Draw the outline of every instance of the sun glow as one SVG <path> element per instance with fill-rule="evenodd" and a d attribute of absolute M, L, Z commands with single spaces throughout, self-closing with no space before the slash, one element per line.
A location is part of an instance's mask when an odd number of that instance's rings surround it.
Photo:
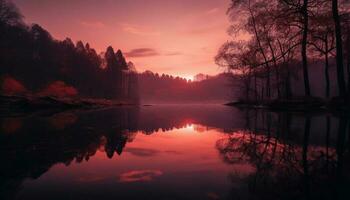
<path fill-rule="evenodd" d="M 192 124 L 187 124 L 186 127 L 183 128 L 183 131 L 194 132 L 194 125 Z"/>
<path fill-rule="evenodd" d="M 181 77 L 184 78 L 188 81 L 193 81 L 193 79 L 194 79 L 192 75 L 185 75 Z"/>

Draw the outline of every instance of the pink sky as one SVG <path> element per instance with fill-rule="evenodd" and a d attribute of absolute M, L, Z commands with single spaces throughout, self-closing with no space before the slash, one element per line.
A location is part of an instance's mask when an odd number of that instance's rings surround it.
<path fill-rule="evenodd" d="M 74 41 L 80 40 L 87 42 L 99 52 L 104 51 L 110 44 L 116 49 L 121 49 L 129 60 L 135 63 L 138 71 L 150 70 L 155 72 L 190 78 L 197 73 L 216 74 L 222 71 L 214 62 L 214 57 L 220 45 L 229 39 L 226 31 L 229 25 L 226 13 L 230 0 L 61 0 L 57 1 L 49 0 L 13 0 L 25 17 L 25 21 L 29 23 L 38 23 L 48 30 L 55 38 L 62 39 L 69 37 Z"/>

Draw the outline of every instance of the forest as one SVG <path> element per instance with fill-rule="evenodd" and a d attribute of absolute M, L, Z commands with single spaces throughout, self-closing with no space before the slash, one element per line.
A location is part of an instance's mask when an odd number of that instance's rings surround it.
<path fill-rule="evenodd" d="M 111 45 L 103 52 L 99 53 L 89 44 L 78 40 L 75 44 L 69 37 L 62 41 L 54 39 L 47 30 L 37 24 L 28 25 L 23 20 L 23 16 L 12 2 L 4 0 L 0 0 L 0 29 L 1 33 L 0 40 L 0 72 L 1 90 L 2 94 L 19 95 L 27 95 L 60 97 L 116 100 L 129 103 L 137 103 L 141 102 L 152 103 L 169 103 L 190 102 L 223 103 L 229 100 L 232 95 L 229 87 L 229 80 L 230 74 L 224 73 L 213 76 L 198 74 L 195 81 L 185 79 L 166 74 L 159 75 L 148 70 L 144 72 L 137 72 L 135 65 L 131 62 L 127 62 L 121 50 L 115 51 Z"/>
<path fill-rule="evenodd" d="M 68 38 L 62 41 L 53 38 L 48 31 L 37 24 L 26 25 L 20 12 L 12 2 L 0 0 L 0 64 L 1 92 L 9 94 L 26 94 L 48 96 L 62 96 L 117 100 L 136 103 L 143 99 L 147 102 L 187 102 L 200 101 L 213 102 L 236 101 L 240 103 L 254 105 L 279 105 L 293 107 L 294 103 L 313 105 L 317 107 L 326 105 L 339 106 L 348 106 L 350 95 L 350 3 L 345 0 L 326 1 L 322 0 L 276 0 L 272 1 L 256 0 L 232 0 L 227 12 L 231 25 L 227 31 L 233 39 L 223 44 L 215 57 L 215 63 L 224 69 L 224 73 L 206 79 L 202 77 L 200 81 L 189 81 L 183 78 L 147 71 L 140 73 L 132 62 L 127 62 L 121 50 L 114 50 L 111 45 L 103 52 L 99 53 L 87 43 L 80 41 L 74 42 Z"/>
<path fill-rule="evenodd" d="M 225 103 L 233 97 L 233 91 L 230 90 L 231 78 L 231 74 L 223 73 L 213 76 L 198 74 L 195 76 L 193 81 L 182 78 L 164 74 L 160 75 L 151 71 L 146 71 L 139 74 L 139 85 L 140 97 L 144 103 L 214 103 Z"/>
<path fill-rule="evenodd" d="M 77 96 L 87 98 L 111 99 L 136 103 L 139 101 L 138 90 L 138 81 L 135 67 L 131 62 L 127 62 L 121 50 L 115 51 L 110 45 L 104 53 L 99 54 L 87 43 L 79 41 L 75 44 L 69 37 L 62 41 L 54 39 L 49 32 L 37 24 L 28 25 L 24 23 L 22 15 L 13 3 L 5 0 L 0 0 L 0 74 L 2 89 L 2 93 L 9 94 L 19 94 L 49 96 L 64 97 L 73 97 Z"/>
<path fill-rule="evenodd" d="M 336 105 L 342 105 L 347 104 L 350 92 L 350 17 L 349 2 L 345 0 L 305 0 L 301 1 L 293 0 L 275 0 L 271 1 L 257 0 L 232 0 L 227 12 L 231 23 L 228 32 L 233 39 L 223 44 L 215 59 L 216 63 L 239 78 L 238 90 L 240 101 L 251 104 L 262 104 L 274 101 L 289 103 L 298 102 L 332 102 Z M 316 90 L 322 87 L 323 94 L 316 94 Z M 302 83 L 302 87 L 298 88 L 298 83 Z M 310 79 L 314 79 L 313 85 Z M 315 73 L 320 71 L 324 73 Z"/>

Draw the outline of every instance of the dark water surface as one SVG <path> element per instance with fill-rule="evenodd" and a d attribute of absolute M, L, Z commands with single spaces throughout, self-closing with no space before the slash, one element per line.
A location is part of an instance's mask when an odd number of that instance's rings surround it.
<path fill-rule="evenodd" d="M 268 112 L 253 110 L 241 110 L 219 105 L 197 105 L 167 106 L 163 105 L 146 107 L 123 107 L 97 110 L 73 111 L 57 113 L 50 112 L 16 116 L 1 116 L 0 151 L 1 158 L 0 173 L 0 199 L 191 199 L 350 199 L 350 161 L 349 151 L 350 143 L 349 118 L 342 115 L 321 114 L 313 115 Z"/>

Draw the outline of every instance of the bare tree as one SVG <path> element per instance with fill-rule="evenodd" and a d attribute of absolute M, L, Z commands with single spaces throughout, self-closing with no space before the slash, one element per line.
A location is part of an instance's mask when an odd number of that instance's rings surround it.
<path fill-rule="evenodd" d="M 310 87 L 308 63 L 307 49 L 309 30 L 309 21 L 310 9 L 315 6 L 315 1 L 305 0 L 301 1 L 293 0 L 278 0 L 281 5 L 284 15 L 283 19 L 281 20 L 285 19 L 289 22 L 284 24 L 287 26 L 295 26 L 300 31 L 301 37 L 301 52 L 302 64 L 304 83 L 305 96 L 311 96 L 311 91 Z"/>
<path fill-rule="evenodd" d="M 251 48 L 250 52 L 253 52 L 250 59 L 255 61 L 248 62 L 246 61 L 243 63 L 250 65 L 254 83 L 254 92 L 256 93 L 260 90 L 263 97 L 263 94 L 268 100 L 272 97 L 274 93 L 273 91 L 277 91 L 277 98 L 281 97 L 280 75 L 281 66 L 285 66 L 286 56 L 291 51 L 301 43 L 296 38 L 300 35 L 299 30 L 289 28 L 290 26 L 284 23 L 281 23 L 285 17 L 284 10 L 279 8 L 279 5 L 277 1 L 268 2 L 259 0 L 233 0 L 228 11 L 232 24 L 229 32 L 233 37 L 233 41 L 238 34 L 246 34 L 248 39 L 244 42 L 249 43 L 247 47 Z M 226 48 L 225 59 L 232 59 L 232 57 L 226 56 L 233 52 L 231 52 Z M 223 52 L 224 48 L 222 48 L 219 53 L 218 58 Z M 288 38 L 279 40 L 279 36 Z M 275 78 L 275 82 L 272 81 L 273 75 Z M 290 45 L 280 44 L 285 42 Z M 255 94 L 256 100 L 258 95 Z M 264 85 L 260 83 L 265 82 Z M 234 57 L 237 57 L 237 53 Z M 257 87 L 260 85 L 260 89 Z"/>
<path fill-rule="evenodd" d="M 339 14 L 338 4 L 338 0 L 332 0 L 332 12 L 333 16 L 335 33 L 336 41 L 336 51 L 337 71 L 337 78 L 338 84 L 339 94 L 342 98 L 346 96 L 346 88 L 344 76 L 343 56 L 343 54 L 341 26 Z"/>
<path fill-rule="evenodd" d="M 306 50 L 307 47 L 308 33 L 309 22 L 308 17 L 308 0 L 303 0 L 302 10 L 303 22 L 303 27 L 302 46 L 302 51 L 301 49 L 302 55 L 302 61 L 304 78 L 305 94 L 306 96 L 310 96 L 311 95 L 309 79 L 308 68 L 308 62 Z"/>
<path fill-rule="evenodd" d="M 244 94 L 245 101 L 250 101 L 250 92 L 254 91 L 256 100 L 257 98 L 257 90 L 256 83 L 254 89 L 251 86 L 251 80 L 253 76 L 256 76 L 255 68 L 254 68 L 256 61 L 255 62 L 256 52 L 251 44 L 242 42 L 227 42 L 221 47 L 214 61 L 220 66 L 226 68 L 230 72 L 234 73 L 236 78 L 239 78 L 242 85 L 238 86 Z"/>
<path fill-rule="evenodd" d="M 346 95 L 346 85 L 343 66 L 342 40 L 344 37 L 344 42 L 350 42 L 346 35 L 350 35 L 350 27 L 348 33 L 342 35 L 341 28 L 346 26 L 347 22 L 344 17 L 349 15 L 349 9 L 343 5 L 346 0 L 341 1 L 341 8 L 338 8 L 338 0 L 333 1 L 321 0 L 276 0 L 272 1 L 256 0 L 232 0 L 228 12 L 230 20 L 232 24 L 229 31 L 233 41 L 237 41 L 237 36 L 245 36 L 243 41 L 247 44 L 246 48 L 250 48 L 251 62 L 246 61 L 242 62 L 241 58 L 228 61 L 228 59 L 237 58 L 248 54 L 242 53 L 237 53 L 240 49 L 231 45 L 231 50 L 224 53 L 226 61 L 235 63 L 239 59 L 241 67 L 243 66 L 250 70 L 248 74 L 252 76 L 250 80 L 254 92 L 260 91 L 268 99 L 276 96 L 280 99 L 284 90 L 285 97 L 290 97 L 292 93 L 291 84 L 291 77 L 295 78 L 299 76 L 294 72 L 298 71 L 297 63 L 301 63 L 302 74 L 305 96 L 312 96 L 312 91 L 310 87 L 309 72 L 309 65 L 308 60 L 311 58 L 324 59 L 325 65 L 324 69 L 325 79 L 325 96 L 330 99 L 331 81 L 332 81 L 329 74 L 330 58 L 334 56 L 333 51 L 337 48 L 337 77 L 340 96 Z M 350 53 L 345 52 L 348 59 L 348 83 L 350 86 Z M 232 49 L 236 51 L 234 57 L 227 56 L 232 53 Z M 255 93 L 256 101 L 258 96 Z M 222 50 L 219 54 L 223 54 Z"/>
<path fill-rule="evenodd" d="M 330 11 L 330 6 L 329 2 L 325 2 L 324 5 L 320 5 L 318 9 L 317 8 L 318 15 L 313 17 L 311 26 L 310 31 L 311 33 L 310 44 L 314 49 L 315 51 L 320 53 L 320 56 L 324 56 L 325 67 L 324 71 L 326 84 L 325 91 L 325 97 L 328 98 L 330 97 L 330 88 L 329 65 L 329 58 L 331 54 L 335 48 L 335 41 L 334 28 L 332 18 L 332 14 Z"/>

